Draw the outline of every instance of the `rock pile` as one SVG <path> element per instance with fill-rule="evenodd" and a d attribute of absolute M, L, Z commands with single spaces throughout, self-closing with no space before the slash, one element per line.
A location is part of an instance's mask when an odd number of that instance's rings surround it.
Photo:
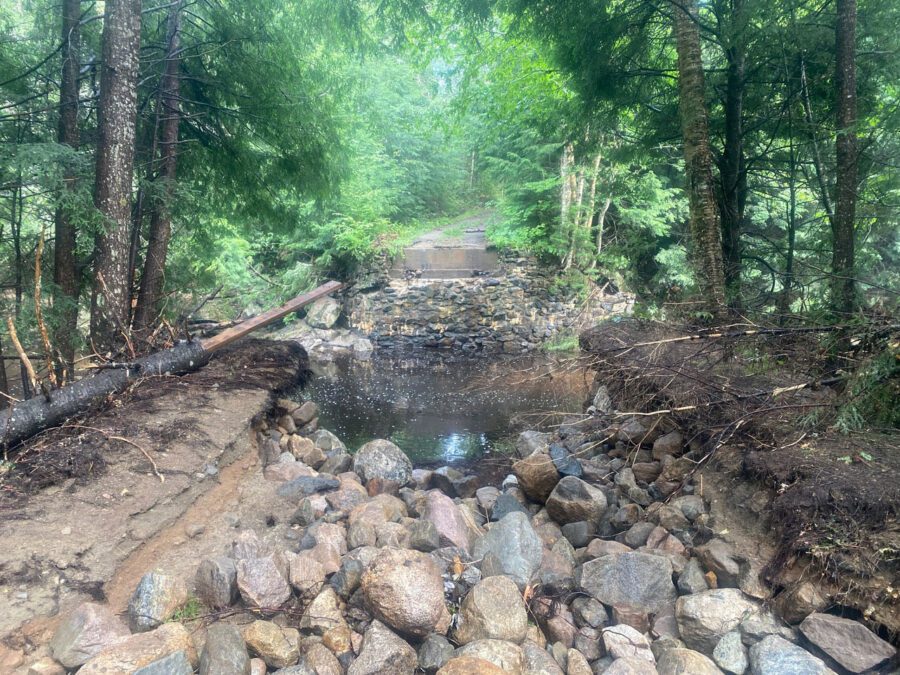
<path fill-rule="evenodd" d="M 281 403 L 281 416 L 259 436 L 266 472 L 299 534 L 293 543 L 270 541 L 251 530 L 239 531 L 226 552 L 199 562 L 194 579 L 173 579 L 152 570 L 140 582 L 129 605 L 127 626 L 102 606 L 87 604 L 63 619 L 49 650 L 59 666 L 85 675 L 116 672 L 219 675 L 245 674 L 391 675 L 418 672 L 458 675 L 509 673 L 524 675 L 613 675 L 866 673 L 895 658 L 895 649 L 859 622 L 821 613 L 823 606 L 795 588 L 774 603 L 787 622 L 770 610 L 752 567 L 718 536 L 702 496 L 693 493 L 689 474 L 693 458 L 676 431 L 662 435 L 633 419 L 613 429 L 599 416 L 582 425 L 564 425 L 554 437 L 526 431 L 517 445 L 519 456 L 502 488 L 484 485 L 452 470 L 415 470 L 400 448 L 385 440 L 372 440 L 352 456 L 333 434 L 318 428 L 314 404 Z M 172 622 L 193 596 L 210 610 L 245 608 L 208 625 Z"/>

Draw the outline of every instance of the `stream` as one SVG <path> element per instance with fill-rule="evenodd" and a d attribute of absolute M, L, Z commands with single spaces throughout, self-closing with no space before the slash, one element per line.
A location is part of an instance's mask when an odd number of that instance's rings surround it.
<path fill-rule="evenodd" d="M 420 352 L 414 355 L 379 354 L 368 361 L 351 360 L 312 364 L 313 376 L 298 397 L 315 401 L 319 407 L 319 424 L 343 440 L 351 452 L 373 438 L 389 439 L 400 447 L 417 466 L 475 464 L 482 457 L 511 450 L 518 432 L 525 429 L 549 429 L 567 413 L 580 412 L 590 389 L 582 369 L 574 369 L 570 360 L 545 355 L 522 357 L 486 357 Z"/>

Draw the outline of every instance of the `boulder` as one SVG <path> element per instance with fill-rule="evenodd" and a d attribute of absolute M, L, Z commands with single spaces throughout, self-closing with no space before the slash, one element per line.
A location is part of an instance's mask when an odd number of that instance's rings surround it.
<path fill-rule="evenodd" d="M 317 300 L 308 307 L 305 319 L 306 323 L 314 328 L 325 329 L 330 329 L 337 323 L 342 311 L 341 304 L 335 299 L 328 297 L 324 297 Z"/>
<path fill-rule="evenodd" d="M 567 656 L 567 675 L 594 675 L 587 657 L 577 649 L 569 649 Z"/>
<path fill-rule="evenodd" d="M 157 572 L 149 572 L 142 577 L 128 604 L 129 626 L 132 632 L 145 632 L 155 629 L 168 619 L 189 600 L 187 588 L 182 580 Z"/>
<path fill-rule="evenodd" d="M 402 634 L 421 638 L 433 632 L 445 608 L 443 582 L 440 571 L 430 556 L 414 550 L 384 549 L 374 560 L 362 576 L 361 586 L 367 606 L 378 619 Z"/>
<path fill-rule="evenodd" d="M 563 524 L 580 521 L 600 522 L 607 508 L 607 502 L 605 493 L 574 476 L 565 476 L 558 482 L 547 499 L 546 506 L 549 515 L 559 524 Z"/>
<path fill-rule="evenodd" d="M 251 654 L 258 656 L 269 666 L 275 668 L 284 668 L 296 664 L 300 655 L 299 647 L 300 635 L 296 629 L 281 626 L 270 621 L 257 620 L 244 628 L 243 633 L 243 638 Z"/>
<path fill-rule="evenodd" d="M 197 570 L 195 577 L 195 591 L 198 598 L 208 607 L 212 609 L 223 609 L 236 602 L 238 595 L 236 566 L 233 559 L 223 556 L 203 560 Z"/>
<path fill-rule="evenodd" d="M 559 443 L 550 444 L 549 455 L 556 469 L 561 476 L 572 476 L 580 478 L 583 474 L 583 469 L 581 464 L 576 457 L 572 456 L 568 449 Z"/>
<path fill-rule="evenodd" d="M 743 642 L 746 646 L 750 646 L 771 635 L 777 635 L 791 642 L 798 642 L 798 636 L 795 630 L 789 627 L 769 609 L 763 609 L 750 615 L 743 620 L 739 627 Z"/>
<path fill-rule="evenodd" d="M 425 638 L 419 648 L 418 653 L 418 667 L 426 673 L 430 675 L 436 672 L 448 662 L 453 657 L 455 649 L 444 636 L 434 633 L 432 633 Z"/>
<path fill-rule="evenodd" d="M 290 587 L 282 574 L 273 554 L 262 558 L 250 558 L 238 560 L 236 564 L 236 583 L 241 596 L 246 604 L 251 607 L 274 609 L 279 607 L 289 599 L 291 595 Z"/>
<path fill-rule="evenodd" d="M 684 568 L 678 576 L 677 585 L 679 593 L 686 595 L 697 593 L 708 590 L 708 584 L 704 573 L 698 560 L 692 557 L 687 562 Z"/>
<path fill-rule="evenodd" d="M 514 495 L 507 492 L 500 495 L 496 500 L 493 506 L 490 521 L 499 521 L 510 513 L 517 511 L 529 515 L 528 511 L 518 499 Z"/>
<path fill-rule="evenodd" d="M 206 642 L 201 655 L 199 675 L 250 675 L 250 659 L 243 639 L 238 628 L 232 624 L 218 623 L 210 626 L 207 632 Z"/>
<path fill-rule="evenodd" d="M 522 645 L 522 650 L 525 661 L 525 671 L 526 675 L 565 675 L 563 671 L 547 650 L 530 640 L 526 640 Z"/>
<path fill-rule="evenodd" d="M 661 675 L 721 675 L 722 672 L 711 659 L 699 652 L 687 649 L 676 648 L 664 650 L 660 656 L 657 666 L 657 672 Z"/>
<path fill-rule="evenodd" d="M 629 552 L 606 555 L 585 563 L 582 567 L 580 586 L 600 602 L 610 606 L 631 606 L 649 614 L 658 612 L 675 601 L 677 595 L 672 579 L 673 572 L 671 562 L 666 558 L 647 553 L 637 552 Z"/>
<path fill-rule="evenodd" d="M 344 671 L 339 660 L 327 647 L 320 643 L 310 645 L 303 654 L 303 661 L 309 670 L 316 675 L 343 675 Z"/>
<path fill-rule="evenodd" d="M 859 622 L 827 614 L 813 613 L 806 617 L 798 628 L 807 639 L 844 668 L 853 673 L 860 673 L 876 668 L 886 661 L 894 657 L 897 650 L 891 645 L 880 638 Z"/>
<path fill-rule="evenodd" d="M 129 635 L 128 629 L 106 606 L 93 603 L 84 603 L 65 616 L 59 624 L 49 646 L 53 658 L 68 669 L 74 669 L 82 665 L 106 647 L 121 640 Z"/>
<path fill-rule="evenodd" d="M 493 576 L 484 579 L 471 589 L 460 606 L 455 637 L 456 644 L 463 645 L 480 639 L 495 639 L 521 643 L 525 638 L 528 625 L 528 618 L 524 601 L 515 583 L 506 576 Z"/>
<path fill-rule="evenodd" d="M 712 539 L 707 543 L 694 549 L 706 569 L 715 572 L 719 587 L 726 587 L 737 588 L 741 577 L 741 566 L 731 545 L 720 539 Z"/>
<path fill-rule="evenodd" d="M 651 663 L 655 663 L 655 659 L 650 648 L 650 644 L 645 636 L 630 626 L 624 625 L 617 625 L 602 629 L 602 638 L 607 654 L 615 658 L 634 658 L 646 660 Z"/>
<path fill-rule="evenodd" d="M 560 479 L 559 473 L 549 455 L 540 451 L 514 463 L 512 469 L 520 487 L 529 498 L 540 503 L 545 502 Z"/>
<path fill-rule="evenodd" d="M 441 545 L 455 546 L 467 552 L 470 547 L 470 529 L 463 514 L 453 500 L 438 490 L 430 490 L 426 495 L 422 518 L 433 523 L 440 537 Z"/>
<path fill-rule="evenodd" d="M 418 662 L 415 650 L 378 620 L 373 620 L 366 631 L 362 643 L 360 653 L 347 670 L 347 675 L 413 675 Z"/>
<path fill-rule="evenodd" d="M 467 656 L 485 660 L 502 669 L 505 673 L 513 675 L 524 675 L 524 655 L 519 645 L 506 641 L 490 639 L 484 639 L 471 642 L 458 648 L 456 652 L 457 657 L 462 656 Z"/>
<path fill-rule="evenodd" d="M 550 440 L 552 436 L 548 433 L 531 430 L 527 430 L 520 433 L 516 442 L 516 452 L 520 458 L 525 458 L 537 452 L 544 452 L 548 449 Z"/>
<path fill-rule="evenodd" d="M 373 478 L 395 481 L 402 486 L 409 482 L 413 468 L 410 460 L 402 450 L 392 442 L 382 439 L 377 439 L 367 443 L 361 447 L 353 457 L 353 471 L 365 482 Z"/>
<path fill-rule="evenodd" d="M 723 671 L 732 675 L 743 675 L 749 666 L 747 647 L 742 642 L 740 631 L 731 631 L 721 638 L 712 653 L 713 660 Z"/>
<path fill-rule="evenodd" d="M 198 659 L 190 632 L 180 623 L 167 623 L 152 631 L 135 634 L 104 648 L 84 664 L 78 671 L 79 675 L 107 675 L 111 673 L 130 673 L 182 650 L 187 654 L 192 666 L 196 666 Z"/>
<path fill-rule="evenodd" d="M 809 615 L 820 611 L 826 607 L 828 600 L 819 590 L 816 585 L 808 581 L 802 581 L 778 595 L 775 601 L 775 607 L 786 622 L 790 624 L 798 624 Z"/>
<path fill-rule="evenodd" d="M 484 659 L 470 656 L 461 656 L 452 659 L 446 663 L 446 665 L 437 671 L 438 675 L 504 675 L 507 671 Z"/>
<path fill-rule="evenodd" d="M 523 591 L 540 566 L 542 557 L 542 543 L 526 515 L 515 511 L 493 525 L 486 533 L 475 542 L 472 551 L 474 559 L 482 559 L 481 568 L 482 574 L 486 577 L 498 575 L 507 575 L 515 582 L 519 589 Z"/>
<path fill-rule="evenodd" d="M 784 675 L 790 673 L 790 675 L 835 675 L 833 671 L 825 665 L 823 661 L 801 648 L 776 635 L 771 635 L 749 648 L 750 663 L 750 674 L 755 675 Z"/>
<path fill-rule="evenodd" d="M 151 663 L 135 671 L 132 675 L 193 675 L 194 669 L 185 651 L 178 651 Z"/>
<path fill-rule="evenodd" d="M 739 589 L 715 589 L 680 597 L 676 603 L 676 619 L 682 639 L 688 647 L 706 654 L 712 653 L 722 636 L 738 627 L 743 619 L 757 611 L 758 605 L 744 596 Z"/>
<path fill-rule="evenodd" d="M 409 536 L 409 545 L 412 549 L 423 552 L 428 553 L 441 547 L 441 538 L 433 522 L 427 520 L 417 519 L 411 523 L 408 530 Z"/>

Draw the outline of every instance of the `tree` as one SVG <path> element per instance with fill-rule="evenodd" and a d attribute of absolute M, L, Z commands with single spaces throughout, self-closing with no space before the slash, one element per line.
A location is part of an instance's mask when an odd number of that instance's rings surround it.
<path fill-rule="evenodd" d="M 112 349 L 127 330 L 129 311 L 129 253 L 132 187 L 141 19 L 141 0 L 107 0 L 102 41 L 102 55 L 94 202 L 103 219 L 95 241 L 94 274 L 91 308 L 91 339 L 96 349 L 106 351 Z"/>
<path fill-rule="evenodd" d="M 837 14 L 835 32 L 836 58 L 835 84 L 836 106 L 836 171 L 834 216 L 832 222 L 832 260 L 831 305 L 835 312 L 845 314 L 853 312 L 856 305 L 855 262 L 855 239 L 854 234 L 858 180 L 856 63 L 856 21 L 857 15 L 856 0 L 837 0 Z"/>

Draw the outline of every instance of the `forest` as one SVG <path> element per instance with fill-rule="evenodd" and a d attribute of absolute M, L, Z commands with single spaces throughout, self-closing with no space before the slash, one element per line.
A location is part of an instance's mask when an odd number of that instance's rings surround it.
<path fill-rule="evenodd" d="M 166 343 L 201 305 L 224 320 L 259 313 L 328 278 L 344 280 L 448 218 L 487 206 L 496 213 L 486 235 L 498 249 L 529 254 L 558 270 L 560 285 L 576 293 L 595 283 L 635 293 L 639 315 L 700 325 L 740 322 L 774 326 L 853 323 L 893 314 L 900 285 L 898 218 L 900 211 L 900 4 L 893 0 L 458 0 L 5 0 L 0 7 L 0 356 L 9 363 L 29 354 L 37 373 L 22 372 L 22 396 L 65 382 L 84 359 L 126 360 Z M 1 406 L 15 385 L 0 368 Z"/>

